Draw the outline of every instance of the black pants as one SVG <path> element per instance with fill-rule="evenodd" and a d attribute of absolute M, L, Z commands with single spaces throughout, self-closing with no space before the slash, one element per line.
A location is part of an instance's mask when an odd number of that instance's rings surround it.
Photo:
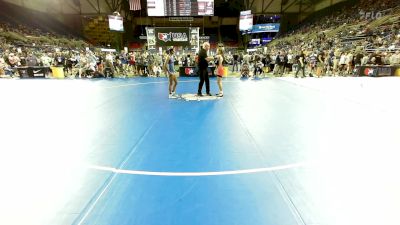
<path fill-rule="evenodd" d="M 200 80 L 198 90 L 198 94 L 201 94 L 202 92 L 202 88 L 205 81 L 206 84 L 206 93 L 209 94 L 210 92 L 210 86 L 208 73 L 207 68 L 199 68 L 198 72 Z"/>
<path fill-rule="evenodd" d="M 235 71 L 235 67 L 237 72 L 238 70 L 238 61 L 235 60 L 233 63 L 232 73 L 233 72 Z"/>
<path fill-rule="evenodd" d="M 303 77 L 305 77 L 305 66 L 301 66 L 299 63 L 295 76 L 296 77 L 297 77 L 299 72 L 300 72 L 301 69 L 302 71 Z"/>

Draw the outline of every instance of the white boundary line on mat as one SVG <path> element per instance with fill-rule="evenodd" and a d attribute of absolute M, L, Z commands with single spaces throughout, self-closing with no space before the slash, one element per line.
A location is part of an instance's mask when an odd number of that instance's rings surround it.
<path fill-rule="evenodd" d="M 252 174 L 257 173 L 270 172 L 303 167 L 310 166 L 310 162 L 300 162 L 302 163 L 297 163 L 278 166 L 261 168 L 252 169 L 236 170 L 227 171 L 211 172 L 160 172 L 146 171 L 128 170 L 118 169 L 110 167 L 92 165 L 87 168 L 100 171 L 107 171 L 113 173 L 111 180 L 107 185 L 97 197 L 94 202 L 83 216 L 76 225 L 82 225 L 97 203 L 103 195 L 108 189 L 112 182 L 117 176 L 118 174 L 139 175 L 149 176 L 180 177 L 193 177 L 216 176 L 232 175 L 245 174 Z"/>
<path fill-rule="evenodd" d="M 117 174 L 144 175 L 145 176 L 155 176 L 178 177 L 185 177 L 208 176 L 219 176 L 230 175 L 247 174 L 260 173 L 277 171 L 295 168 L 304 167 L 311 164 L 307 162 L 300 162 L 302 163 L 297 163 L 278 166 L 261 168 L 250 169 L 236 170 L 223 171 L 211 172 L 164 172 L 152 171 L 130 170 L 120 169 L 109 167 L 102 166 L 98 166 L 92 165 L 87 168 L 102 171 L 106 171 L 111 172 Z"/>

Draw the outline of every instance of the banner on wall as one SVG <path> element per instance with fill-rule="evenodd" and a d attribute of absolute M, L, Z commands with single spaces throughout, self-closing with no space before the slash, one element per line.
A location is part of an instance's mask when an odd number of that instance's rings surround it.
<path fill-rule="evenodd" d="M 250 44 L 253 45 L 259 45 L 260 43 L 260 39 L 251 39 Z"/>
<path fill-rule="evenodd" d="M 261 41 L 263 45 L 264 45 L 272 41 L 272 37 L 264 37 L 266 38 L 263 37 Z"/>
<path fill-rule="evenodd" d="M 173 27 L 167 27 L 165 28 L 154 28 L 154 34 L 155 38 L 156 46 L 191 46 L 189 32 L 189 28 Z"/>
<path fill-rule="evenodd" d="M 190 48 L 192 52 L 198 52 L 199 50 L 200 39 L 199 38 L 199 27 L 193 27 L 191 28 L 190 29 L 190 43 L 191 47 Z"/>
<path fill-rule="evenodd" d="M 210 36 L 199 36 L 199 40 L 205 41 L 209 41 L 210 40 Z"/>
<path fill-rule="evenodd" d="M 155 32 L 155 28 L 153 27 L 146 27 L 146 32 L 147 46 L 147 50 L 156 50 L 156 43 Z"/>
<path fill-rule="evenodd" d="M 210 36 L 199 36 L 199 45 L 202 46 L 204 42 L 210 42 Z"/>
<path fill-rule="evenodd" d="M 251 33 L 255 33 L 270 32 L 279 32 L 280 26 L 280 24 L 278 23 L 269 23 L 267 24 L 257 24 L 252 26 L 252 28 Z"/>

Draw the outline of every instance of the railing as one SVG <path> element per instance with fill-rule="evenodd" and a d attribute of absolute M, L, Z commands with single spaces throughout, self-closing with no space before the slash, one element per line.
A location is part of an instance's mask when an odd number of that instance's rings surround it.
<path fill-rule="evenodd" d="M 373 53 L 377 51 L 382 52 L 388 52 L 393 53 L 397 51 L 400 51 L 400 48 L 390 48 L 392 49 L 386 48 L 377 48 L 379 49 L 373 48 L 368 48 L 370 49 L 366 49 L 364 50 L 368 53 Z"/>
<path fill-rule="evenodd" d="M 341 42 L 345 43 L 346 42 L 351 42 L 356 41 L 363 40 L 367 38 L 367 35 L 357 35 L 355 36 L 349 36 L 341 38 Z"/>

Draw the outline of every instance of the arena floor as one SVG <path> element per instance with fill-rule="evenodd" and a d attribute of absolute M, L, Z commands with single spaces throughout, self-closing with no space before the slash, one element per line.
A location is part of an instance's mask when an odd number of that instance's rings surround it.
<path fill-rule="evenodd" d="M 259 80 L 230 78 L 224 80 L 224 98 L 210 101 L 189 101 L 167 98 L 167 80 L 163 78 L 146 78 L 99 80 L 0 80 L 1 107 L 0 128 L 0 164 L 2 185 L 0 191 L 0 225 L 53 225 L 230 225 L 398 225 L 400 208 L 400 119 L 400 79 L 396 77 L 372 78 L 328 77 L 323 79 L 268 78 Z M 177 90 L 179 94 L 196 92 L 198 80 L 194 78 L 181 78 Z M 216 80 L 211 79 L 212 92 L 217 93 Z"/>

